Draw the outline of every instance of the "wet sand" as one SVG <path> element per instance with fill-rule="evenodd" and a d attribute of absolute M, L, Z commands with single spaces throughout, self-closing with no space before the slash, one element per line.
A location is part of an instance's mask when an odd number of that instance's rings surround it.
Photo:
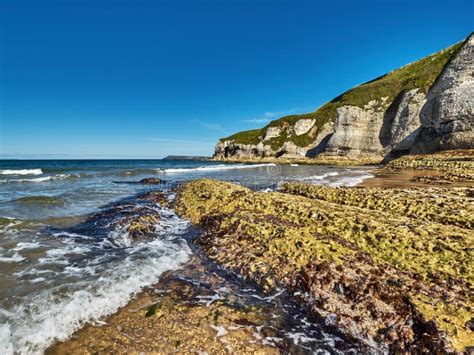
<path fill-rule="evenodd" d="M 445 179 L 445 174 L 442 172 L 434 170 L 394 170 L 378 169 L 370 172 L 376 175 L 372 178 L 365 180 L 357 186 L 364 187 L 397 188 L 426 187 L 440 186 L 445 187 L 473 187 L 474 183 L 469 181 L 449 181 Z"/>

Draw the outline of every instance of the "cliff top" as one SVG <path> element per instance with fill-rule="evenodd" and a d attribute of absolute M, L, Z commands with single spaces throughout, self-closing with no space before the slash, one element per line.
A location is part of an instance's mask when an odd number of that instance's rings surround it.
<path fill-rule="evenodd" d="M 232 141 L 242 144 L 257 144 L 262 140 L 268 127 L 275 127 L 294 126 L 297 121 L 303 119 L 315 119 L 314 127 L 303 135 L 289 134 L 282 134 L 265 142 L 278 150 L 286 141 L 290 141 L 301 147 L 311 144 L 324 125 L 329 122 L 334 122 L 337 108 L 348 105 L 352 106 L 363 107 L 372 102 L 374 110 L 385 109 L 403 92 L 413 89 L 418 89 L 426 93 L 435 81 L 445 66 L 458 51 L 464 42 L 464 40 L 456 44 L 424 58 L 394 70 L 379 77 L 349 90 L 323 105 L 313 112 L 304 114 L 284 116 L 267 124 L 264 128 L 239 132 L 230 136 L 220 139 L 220 141 Z M 466 41 L 474 35 L 471 34 Z"/>

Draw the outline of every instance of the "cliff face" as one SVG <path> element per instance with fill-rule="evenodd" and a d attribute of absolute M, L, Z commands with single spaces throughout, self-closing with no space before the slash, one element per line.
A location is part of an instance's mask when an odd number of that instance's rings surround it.
<path fill-rule="evenodd" d="M 420 113 L 420 121 L 422 128 L 419 141 L 414 145 L 413 150 L 417 152 L 429 152 L 448 149 L 465 149 L 474 147 L 474 33 L 466 41 L 456 56 L 447 64 L 429 92 L 427 100 Z"/>
<path fill-rule="evenodd" d="M 313 157 L 317 155 L 329 156 L 372 157 L 388 158 L 410 153 L 432 152 L 445 149 L 459 149 L 474 148 L 474 35 L 471 34 L 468 39 L 439 52 L 391 72 L 381 77 L 352 89 L 322 106 L 314 112 L 302 115 L 295 115 L 283 117 L 270 123 L 261 129 L 241 132 L 220 140 L 216 146 L 214 157 L 219 159 L 236 158 L 282 157 L 289 158 Z"/>

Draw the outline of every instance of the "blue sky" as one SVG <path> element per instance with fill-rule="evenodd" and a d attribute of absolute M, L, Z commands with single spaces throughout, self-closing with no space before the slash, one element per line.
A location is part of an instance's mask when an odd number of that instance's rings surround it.
<path fill-rule="evenodd" d="M 474 0 L 426 1 L 359 0 L 355 1 L 275 1 L 214 0 L 175 1 L 116 0 L 12 1 L 0 0 L 0 156 L 29 157 L 112 158 L 158 158 L 168 154 L 211 155 L 217 139 L 240 130 L 262 127 L 268 120 L 287 114 L 308 112 L 350 88 L 461 40 L 474 30 Z"/>

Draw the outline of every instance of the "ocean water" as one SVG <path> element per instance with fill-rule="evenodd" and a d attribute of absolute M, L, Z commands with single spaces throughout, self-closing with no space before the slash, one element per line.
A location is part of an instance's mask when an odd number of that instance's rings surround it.
<path fill-rule="evenodd" d="M 0 160 L 0 353 L 40 353 L 57 340 L 64 340 L 86 323 L 100 322 L 100 318 L 123 306 L 144 287 L 156 283 L 163 272 L 179 268 L 193 253 L 187 242 L 191 227 L 188 221 L 179 218 L 172 210 L 154 205 L 135 196 L 151 190 L 161 189 L 168 192 L 169 198 L 173 198 L 172 189 L 179 184 L 188 180 L 204 177 L 230 181 L 258 190 L 276 190 L 280 182 L 293 180 L 333 186 L 353 186 L 372 176 L 369 169 L 295 165 L 259 164 L 224 164 L 215 162 L 155 160 L 39 160 L 30 161 Z M 134 241 L 117 222 L 124 215 L 138 214 L 145 209 L 152 211 L 160 217 L 154 228 L 154 237 L 146 240 Z M 147 177 L 158 177 L 166 182 L 160 185 L 145 185 L 133 183 Z"/>

